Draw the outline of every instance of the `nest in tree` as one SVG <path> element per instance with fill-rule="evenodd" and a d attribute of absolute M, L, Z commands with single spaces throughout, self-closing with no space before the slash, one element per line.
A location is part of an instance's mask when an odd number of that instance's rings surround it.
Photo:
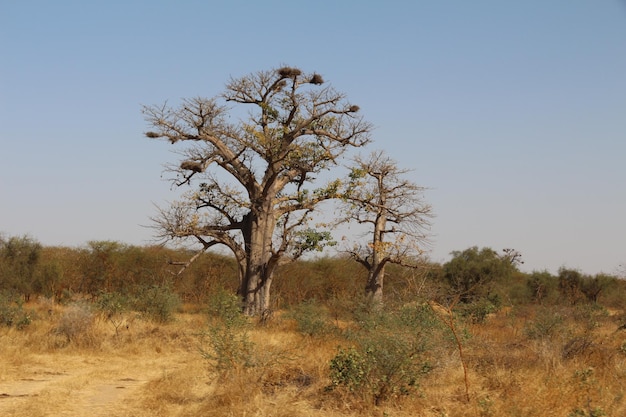
<path fill-rule="evenodd" d="M 277 72 L 281 77 L 286 78 L 293 78 L 298 76 L 302 74 L 301 70 L 297 68 L 287 67 L 283 67 L 279 69 L 278 68 Z"/>
<path fill-rule="evenodd" d="M 324 83 L 322 76 L 316 73 L 314 73 L 310 81 L 308 81 L 312 84 L 319 85 Z"/>
<path fill-rule="evenodd" d="M 160 137 L 160 134 L 157 133 L 152 131 L 149 131 L 145 133 L 145 136 L 149 138 L 156 138 Z"/>
<path fill-rule="evenodd" d="M 351 105 L 348 110 L 351 112 L 358 112 L 360 109 L 360 107 L 356 105 Z"/>
<path fill-rule="evenodd" d="M 195 173 L 198 173 L 203 171 L 203 164 L 200 163 L 195 161 L 187 160 L 188 161 L 183 161 L 180 166 L 181 169 L 191 171 Z"/>

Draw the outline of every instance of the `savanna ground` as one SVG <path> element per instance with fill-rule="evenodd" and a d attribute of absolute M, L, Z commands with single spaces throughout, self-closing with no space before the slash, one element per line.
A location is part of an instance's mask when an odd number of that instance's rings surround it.
<path fill-rule="evenodd" d="M 417 369 L 396 355 L 404 351 L 384 340 L 393 340 L 395 327 L 370 327 L 367 337 L 362 332 L 362 318 L 335 317 L 327 308 L 310 304 L 299 311 L 277 312 L 266 323 L 243 323 L 241 317 L 209 315 L 205 306 L 183 305 L 169 322 L 160 323 L 128 310 L 108 318 L 81 304 L 57 305 L 42 298 L 23 307 L 31 313 L 31 323 L 22 329 L 0 326 L 0 415 L 17 417 L 58 416 L 332 416 L 626 416 L 626 331 L 619 328 L 624 322 L 624 312 L 590 305 L 570 306 L 523 306 L 503 309 L 481 321 L 449 315 L 443 309 L 420 305 L 402 307 L 425 313 L 418 320 L 430 320 L 430 328 L 411 320 L 397 335 L 398 339 L 415 337 L 416 341 L 424 340 L 413 359 L 421 364 L 415 378 L 408 380 L 405 375 Z M 359 354 L 358 347 L 349 358 L 370 361 L 366 368 L 329 366 L 338 353 L 359 345 L 364 340 L 377 342 Z M 373 394 L 388 377 L 389 389 L 377 404 Z M 372 372 L 372 368 L 384 370 L 365 380 L 358 372 Z M 408 368 L 388 370 L 394 360 L 404 363 Z M 459 344 L 446 324 L 446 320 L 453 325 Z"/>

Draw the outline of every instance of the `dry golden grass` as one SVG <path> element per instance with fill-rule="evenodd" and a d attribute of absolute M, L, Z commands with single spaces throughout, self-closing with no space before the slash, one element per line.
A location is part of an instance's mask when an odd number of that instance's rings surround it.
<path fill-rule="evenodd" d="M 173 416 L 268 416 L 279 417 L 320 416 L 433 416 L 571 416 L 577 408 L 580 416 L 590 416 L 601 411 L 607 416 L 626 416 L 626 331 L 617 329 L 616 315 L 578 316 L 574 309 L 556 311 L 562 319 L 557 332 L 531 337 L 531 331 L 549 311 L 531 307 L 519 308 L 495 315 L 482 324 L 465 325 L 465 329 L 471 336 L 463 343 L 469 372 L 470 401 L 466 402 L 463 371 L 458 352 L 451 347 L 439 348 L 433 354 L 434 369 L 421 382 L 419 391 L 415 395 L 388 402 L 376 407 L 340 391 L 328 392 L 329 362 L 342 342 L 340 337 L 311 338 L 298 334 L 293 323 L 279 316 L 269 325 L 253 327 L 249 336 L 255 347 L 256 366 L 235 368 L 217 375 L 200 353 L 201 334 L 208 324 L 201 310 L 186 306 L 171 324 L 158 324 L 145 320 L 133 313 L 126 314 L 118 335 L 111 323 L 99 318 L 71 340 L 57 330 L 69 307 L 39 303 L 28 307 L 36 310 L 36 319 L 24 330 L 0 327 L 0 415 L 19 417 L 58 416 L 118 416 L 122 417 Z"/>

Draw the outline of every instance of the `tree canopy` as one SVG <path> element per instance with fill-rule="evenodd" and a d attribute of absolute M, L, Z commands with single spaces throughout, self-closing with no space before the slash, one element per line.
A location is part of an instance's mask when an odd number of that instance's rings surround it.
<path fill-rule="evenodd" d="M 179 200 L 167 208 L 162 208 L 154 220 L 160 237 L 164 239 L 192 239 L 201 244 L 203 250 L 221 244 L 231 250 L 240 265 L 240 291 L 246 314 L 259 314 L 271 307 L 269 293 L 274 271 L 279 263 L 297 258 L 307 251 L 321 249 L 329 240 L 329 235 L 312 229 L 308 223 L 318 203 L 337 196 L 339 181 L 330 181 L 322 185 L 315 184 L 317 174 L 334 166 L 348 149 L 363 146 L 369 142 L 371 125 L 358 116 L 359 107 L 347 101 L 345 95 L 326 85 L 321 75 L 316 73 L 307 74 L 296 68 L 284 67 L 231 79 L 222 94 L 213 98 L 198 97 L 184 100 L 176 107 L 165 105 L 143 107 L 143 112 L 152 129 L 145 134 L 150 138 L 163 138 L 182 147 L 179 151 L 182 159 L 178 165 L 170 166 L 168 170 L 174 174 L 173 183 L 178 186 L 189 185 L 189 191 Z"/>
<path fill-rule="evenodd" d="M 411 267 L 419 267 L 420 258 L 427 244 L 428 232 L 433 209 L 423 199 L 423 188 L 404 177 L 409 171 L 399 168 L 396 162 L 382 151 L 370 153 L 368 158 L 356 157 L 345 185 L 345 189 L 342 221 L 358 223 L 367 227 L 365 243 L 357 243 L 345 251 L 368 270 L 366 293 L 377 302 L 382 301 L 385 266 L 390 263 Z"/>

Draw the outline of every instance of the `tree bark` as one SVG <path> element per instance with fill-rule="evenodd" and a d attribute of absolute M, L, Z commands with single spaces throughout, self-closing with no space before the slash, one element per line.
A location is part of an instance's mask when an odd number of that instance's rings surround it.
<path fill-rule="evenodd" d="M 245 274 L 241 287 L 244 314 L 251 316 L 259 315 L 270 309 L 270 289 L 272 281 L 273 269 L 270 259 L 272 255 L 271 247 L 273 234 L 275 226 L 275 218 L 272 204 L 264 204 L 265 209 L 257 211 L 252 211 L 248 214 L 244 227 L 246 262 Z"/>
<path fill-rule="evenodd" d="M 368 298 L 371 303 L 379 305 L 383 303 L 383 290 L 384 272 L 384 268 L 377 274 L 373 269 L 368 272 L 368 281 L 366 287 L 366 294 Z"/>
<path fill-rule="evenodd" d="M 368 272 L 368 280 L 366 288 L 366 293 L 368 297 L 373 304 L 381 305 L 383 301 L 383 287 L 385 270 L 384 232 L 386 224 L 386 218 L 384 213 L 379 212 L 376 218 L 372 244 L 373 248 L 371 255 L 372 260 Z M 381 206 L 384 204 L 384 199 L 382 199 Z"/>

